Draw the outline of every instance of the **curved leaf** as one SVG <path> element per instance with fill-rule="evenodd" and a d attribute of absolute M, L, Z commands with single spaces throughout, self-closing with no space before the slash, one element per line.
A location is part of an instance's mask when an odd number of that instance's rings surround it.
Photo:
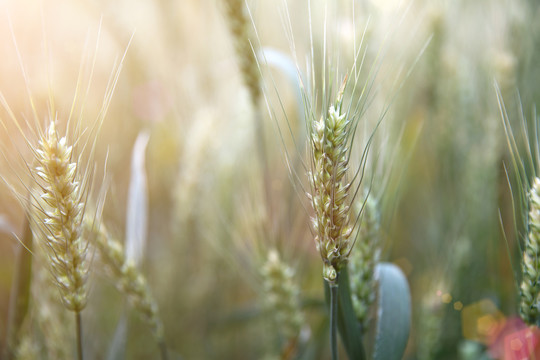
<path fill-rule="evenodd" d="M 148 131 L 142 131 L 137 138 L 132 151 L 131 172 L 127 205 L 126 226 L 126 239 L 125 244 L 126 258 L 139 266 L 142 261 L 146 244 L 148 217 L 148 200 L 147 177 L 145 167 L 145 153 L 150 135 Z"/>
<path fill-rule="evenodd" d="M 379 283 L 379 289 L 376 332 L 373 353 L 373 360 L 398 360 L 402 359 L 407 343 L 409 335 L 411 322 L 411 299 L 409 287 L 407 280 L 400 268 L 393 264 L 389 263 L 381 263 L 376 266 L 375 270 Z"/>

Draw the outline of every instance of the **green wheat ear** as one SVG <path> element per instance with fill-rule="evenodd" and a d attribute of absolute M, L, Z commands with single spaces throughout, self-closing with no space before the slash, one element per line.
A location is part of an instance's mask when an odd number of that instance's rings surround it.
<path fill-rule="evenodd" d="M 358 231 L 358 239 L 352 252 L 348 265 L 349 274 L 351 274 L 350 279 L 351 298 L 356 316 L 363 329 L 367 329 L 371 319 L 370 314 L 370 309 L 376 298 L 377 282 L 375 275 L 375 267 L 379 260 L 380 254 L 379 232 L 380 230 L 380 215 L 376 200 L 370 196 L 367 199 L 364 205 L 362 218 Z"/>
<path fill-rule="evenodd" d="M 288 339 L 297 338 L 304 323 L 304 319 L 300 303 L 298 286 L 294 283 L 293 278 L 294 274 L 293 269 L 280 259 L 279 253 L 275 250 L 270 250 L 266 261 L 261 270 L 263 281 L 264 297 L 265 307 L 273 314 L 280 332 Z"/>
<path fill-rule="evenodd" d="M 521 299 L 520 310 L 520 314 L 525 322 L 532 325 L 537 323 L 539 312 L 538 305 L 539 307 L 540 283 L 538 280 L 540 276 L 540 179 L 536 177 L 530 190 L 528 196 L 529 207 L 528 224 L 528 232 L 525 240 L 522 265 L 522 280 L 520 288 L 520 295 Z"/>
<path fill-rule="evenodd" d="M 349 138 L 351 127 L 351 121 L 348 117 L 348 113 L 343 111 L 342 106 L 343 94 L 347 80 L 345 79 L 333 105 L 329 107 L 328 112 L 312 123 L 311 136 L 312 170 L 308 172 L 308 176 L 311 188 L 310 198 L 315 215 L 312 219 L 316 245 L 323 261 L 323 276 L 329 283 L 335 283 L 339 272 L 346 263 L 353 244 L 350 238 L 354 228 L 350 223 L 350 209 L 347 199 L 351 185 L 347 180 L 346 176 L 349 160 L 347 142 Z"/>

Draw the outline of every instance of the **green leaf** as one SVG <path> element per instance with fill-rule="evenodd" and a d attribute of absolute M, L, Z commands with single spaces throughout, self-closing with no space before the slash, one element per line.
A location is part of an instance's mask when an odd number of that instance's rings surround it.
<path fill-rule="evenodd" d="M 389 263 L 381 263 L 376 266 L 375 272 L 378 276 L 379 286 L 379 291 L 377 313 L 377 321 L 373 354 L 373 360 L 398 360 L 402 359 L 407 343 L 409 335 L 411 322 L 411 299 L 410 292 L 407 280 L 400 268 L 393 264 Z"/>

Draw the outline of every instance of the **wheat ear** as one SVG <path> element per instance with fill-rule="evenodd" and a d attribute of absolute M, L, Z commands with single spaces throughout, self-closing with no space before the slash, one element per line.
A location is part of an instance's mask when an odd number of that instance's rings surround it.
<path fill-rule="evenodd" d="M 252 36 L 251 26 L 248 15 L 248 9 L 243 0 L 224 0 L 225 13 L 232 34 L 241 73 L 245 84 L 249 91 L 252 104 L 255 110 L 255 137 L 258 157 L 262 172 L 264 192 L 268 214 L 271 216 L 275 212 L 272 210 L 271 187 L 271 174 L 268 165 L 268 157 L 264 124 L 260 106 L 261 86 L 261 80 L 259 68 L 252 43 L 250 39 Z"/>
<path fill-rule="evenodd" d="M 281 332 L 288 339 L 292 340 L 298 336 L 304 321 L 299 299 L 299 289 L 293 280 L 294 273 L 292 268 L 285 263 L 280 259 L 279 254 L 276 250 L 270 250 L 266 261 L 261 270 L 263 279 L 264 299 L 265 307 L 272 313 Z"/>
<path fill-rule="evenodd" d="M 73 148 L 69 145 L 66 137 L 59 137 L 54 119 L 41 137 L 35 152 L 37 164 L 33 171 L 33 176 L 39 187 L 39 196 L 35 197 L 38 203 L 35 207 L 32 215 L 34 223 L 40 226 L 45 250 L 49 263 L 49 268 L 53 276 L 54 281 L 59 289 L 64 306 L 75 313 L 77 332 L 77 345 L 78 359 L 82 359 L 82 330 L 80 313 L 87 303 L 87 283 L 88 263 L 86 259 L 88 246 L 81 236 L 83 214 L 86 200 L 88 179 L 81 174 L 77 161 L 73 161 Z"/>
<path fill-rule="evenodd" d="M 337 277 L 340 270 L 346 263 L 353 244 L 350 238 L 353 228 L 349 220 L 349 206 L 346 201 L 350 187 L 345 177 L 348 167 L 348 155 L 347 140 L 349 135 L 350 123 L 346 113 L 342 112 L 342 101 L 346 80 L 339 92 L 335 102 L 319 120 L 313 122 L 311 133 L 311 142 L 313 162 L 312 169 L 308 174 L 312 191 L 309 195 L 315 214 L 312 220 L 317 248 L 323 260 L 323 277 L 331 284 L 337 282 Z"/>
<path fill-rule="evenodd" d="M 525 322 L 532 325 L 536 325 L 539 320 L 539 306 L 540 284 L 539 280 L 540 274 L 540 179 L 536 177 L 530 190 L 528 196 L 529 203 L 528 226 L 528 232 L 525 240 L 522 265 L 522 280 L 520 288 L 521 301 L 520 310 L 520 314 Z"/>
<path fill-rule="evenodd" d="M 257 103 L 261 94 L 260 83 L 260 76 L 256 58 L 250 41 L 251 35 L 249 18 L 246 13 L 247 11 L 243 0 L 224 0 L 226 16 L 228 21 L 231 33 L 232 33 L 236 51 L 240 62 L 239 66 L 245 83 L 249 90 L 252 101 L 255 105 Z"/>
<path fill-rule="evenodd" d="M 380 252 L 379 238 L 380 224 L 380 215 L 376 200 L 370 196 L 365 202 L 360 226 L 358 229 L 358 239 L 352 252 L 348 264 L 349 274 L 355 274 L 350 279 L 351 298 L 353 306 L 357 319 L 362 325 L 363 329 L 367 329 L 370 319 L 370 308 L 376 297 L 377 281 L 374 274 L 375 266 L 379 260 Z"/>
<path fill-rule="evenodd" d="M 52 121 L 44 136 L 40 139 L 36 154 L 38 165 L 34 170 L 35 177 L 39 182 L 41 193 L 38 199 L 39 204 L 33 214 L 35 223 L 42 224 L 45 243 L 51 271 L 54 279 L 61 292 L 63 304 L 71 311 L 79 312 L 86 306 L 87 294 L 86 283 L 88 268 L 86 258 L 88 246 L 81 236 L 81 223 L 85 204 L 86 192 L 84 179 L 80 176 L 77 162 L 73 162 L 73 148 L 67 144 L 66 137 L 59 137 L 54 120 Z"/>
<path fill-rule="evenodd" d="M 313 121 L 310 133 L 312 168 L 308 173 L 311 190 L 309 195 L 315 215 L 312 219 L 316 245 L 323 261 L 323 276 L 330 288 L 330 339 L 332 360 L 338 360 L 337 337 L 338 292 L 340 270 L 346 265 L 354 243 L 350 238 L 353 231 L 354 225 L 350 224 L 350 207 L 347 203 L 347 199 L 351 185 L 346 176 L 349 159 L 347 141 L 350 137 L 351 121 L 346 111 L 342 112 L 342 102 L 347 80 L 346 78 L 337 94 L 335 102 L 328 108 L 327 113 L 322 115 L 318 121 Z"/>
<path fill-rule="evenodd" d="M 91 221 L 85 221 L 85 230 L 92 234 L 93 243 L 98 250 L 100 256 L 113 278 L 119 291 L 123 293 L 149 326 L 160 348 L 162 359 L 167 359 L 167 354 L 164 339 L 164 331 L 162 322 L 159 316 L 158 306 L 152 295 L 146 279 L 139 271 L 133 261 L 127 261 L 124 249 L 121 243 L 111 238 L 105 227 L 102 224 L 97 232 Z"/>

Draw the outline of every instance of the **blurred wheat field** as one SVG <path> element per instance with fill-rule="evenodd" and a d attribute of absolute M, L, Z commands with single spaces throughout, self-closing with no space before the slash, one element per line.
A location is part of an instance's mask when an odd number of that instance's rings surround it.
<path fill-rule="evenodd" d="M 363 147 L 370 144 L 358 197 L 377 200 L 377 217 L 359 217 L 360 231 L 375 220 L 378 249 L 359 236 L 355 248 L 366 250 L 374 264 L 380 261 L 397 265 L 406 276 L 411 296 L 411 326 L 403 359 L 523 359 L 527 356 L 510 351 L 504 339 L 526 328 L 518 319 L 525 210 L 517 205 L 512 159 L 497 96 L 498 88 L 512 127 L 537 123 L 534 105 L 540 103 L 538 4 L 533 0 L 457 1 L 340 0 L 284 1 L 60 1 L 0 1 L 0 93 L 3 99 L 0 108 L 0 316 L 0 357 L 27 359 L 75 359 L 75 322 L 63 307 L 34 234 L 28 310 L 14 335 L 12 304 L 20 261 L 27 224 L 28 200 L 37 188 L 29 171 L 36 166 L 33 150 L 53 117 L 75 153 L 71 159 L 92 168 L 92 187 L 85 210 L 96 221 L 86 238 L 90 242 L 104 228 L 113 253 L 119 256 L 114 272 L 99 249 L 89 244 L 88 300 L 81 313 L 84 357 L 88 359 L 160 359 L 159 334 L 170 359 L 330 359 L 332 350 L 328 338 L 328 312 L 323 284 L 320 251 L 315 247 L 309 199 L 309 128 L 301 96 L 314 89 L 313 112 L 324 113 L 325 93 L 310 87 L 309 77 L 327 67 L 329 83 L 342 83 L 340 75 L 356 63 L 359 87 L 367 83 L 362 112 L 350 151 L 351 169 L 361 168 Z M 369 303 L 365 323 L 373 327 L 377 311 Z M 245 37 L 234 35 L 243 10 Z M 359 201 L 351 205 L 352 214 L 370 210 Z M 152 316 L 159 316 L 163 328 L 149 326 Z M 340 340 L 340 359 L 347 356 L 345 340 Z M 245 61 L 254 79 L 246 86 Z M 516 146 L 521 154 L 525 146 L 517 134 Z M 366 337 L 363 345 L 369 350 L 372 339 Z M 369 301 L 377 302 L 375 289 Z"/>

